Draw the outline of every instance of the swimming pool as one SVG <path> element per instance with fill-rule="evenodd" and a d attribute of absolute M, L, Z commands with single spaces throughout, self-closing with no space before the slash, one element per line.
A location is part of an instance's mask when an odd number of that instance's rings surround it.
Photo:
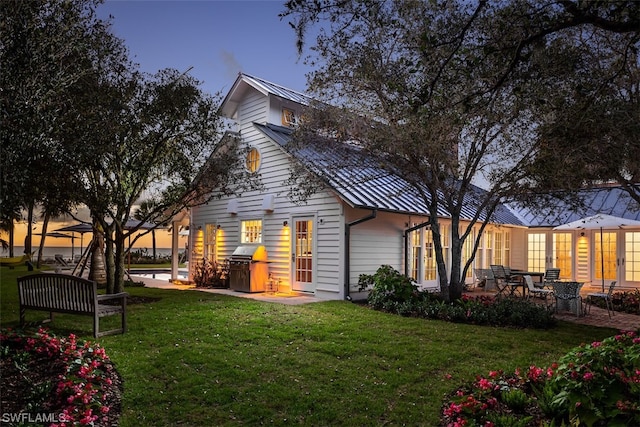
<path fill-rule="evenodd" d="M 171 269 L 133 269 L 129 271 L 131 276 L 132 276 L 150 279 L 163 280 L 167 281 L 171 280 Z M 180 269 L 177 275 L 177 279 L 182 280 L 188 279 L 188 273 L 186 270 Z"/>

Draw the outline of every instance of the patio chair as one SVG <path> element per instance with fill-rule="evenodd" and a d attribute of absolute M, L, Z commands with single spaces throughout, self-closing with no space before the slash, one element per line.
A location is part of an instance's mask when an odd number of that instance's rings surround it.
<path fill-rule="evenodd" d="M 504 266 L 500 265 L 490 265 L 498 292 L 497 296 L 515 296 L 518 289 L 523 286 L 521 281 L 512 279 L 511 276 L 506 273 Z"/>
<path fill-rule="evenodd" d="M 546 269 L 545 274 L 542 281 L 543 283 L 542 287 L 551 287 L 553 283 L 557 282 L 559 280 L 560 274 L 560 269 L 558 268 L 548 268 L 550 269 Z"/>
<path fill-rule="evenodd" d="M 616 285 L 616 281 L 612 281 L 609 287 L 608 292 L 602 292 L 588 293 L 585 300 L 586 307 L 585 312 L 587 308 L 590 314 L 591 305 L 594 305 L 594 300 L 599 299 L 604 299 L 606 308 L 610 319 L 612 314 L 616 315 L 613 309 L 612 296 L 614 289 Z"/>
<path fill-rule="evenodd" d="M 473 270 L 474 272 L 475 280 L 474 287 L 478 287 L 488 289 L 490 285 L 488 281 L 493 279 L 493 277 L 490 270 L 477 268 Z"/>
<path fill-rule="evenodd" d="M 556 312 L 563 310 L 568 310 L 580 317 L 582 314 L 582 299 L 580 295 L 580 291 L 584 283 L 578 282 L 555 282 L 553 285 L 556 307 Z"/>
<path fill-rule="evenodd" d="M 533 297 L 538 297 L 544 299 L 546 305 L 548 308 L 553 300 L 554 293 L 553 290 L 547 289 L 538 288 L 534 286 L 534 283 L 530 275 L 524 275 L 523 279 L 528 289 L 528 298 Z"/>

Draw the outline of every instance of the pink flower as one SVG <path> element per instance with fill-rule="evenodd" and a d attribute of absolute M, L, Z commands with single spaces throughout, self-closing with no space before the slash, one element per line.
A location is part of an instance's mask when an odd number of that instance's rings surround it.
<path fill-rule="evenodd" d="M 594 378 L 594 374 L 591 372 L 587 372 L 583 375 L 583 379 L 586 381 L 589 381 L 593 379 Z"/>
<path fill-rule="evenodd" d="M 478 382 L 478 387 L 483 390 L 490 390 L 492 387 L 492 383 L 488 380 L 485 378 L 481 378 Z"/>

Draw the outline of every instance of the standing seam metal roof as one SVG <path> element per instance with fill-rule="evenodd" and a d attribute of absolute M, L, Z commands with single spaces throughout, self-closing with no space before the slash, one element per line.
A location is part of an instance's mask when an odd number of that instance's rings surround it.
<path fill-rule="evenodd" d="M 257 77 L 242 73 L 239 75 L 248 83 L 257 88 L 262 89 L 263 93 L 267 94 L 269 93 L 280 97 L 306 106 L 310 104 L 313 99 L 303 93 L 289 89 L 279 85 Z"/>
<path fill-rule="evenodd" d="M 271 124 L 265 125 L 254 123 L 255 127 L 294 157 L 305 164 L 307 168 L 326 180 L 329 186 L 347 203 L 353 207 L 421 215 L 429 215 L 428 207 L 423 199 L 415 194 L 415 189 L 399 175 L 394 174 L 376 164 L 374 160 L 362 154 L 357 147 L 346 147 L 346 154 L 341 154 L 345 150 L 322 150 L 308 146 L 293 153 L 286 147 L 291 138 L 292 129 Z M 499 207 L 492 222 L 504 224 L 522 225 L 519 219 L 504 207 Z M 471 219 L 476 211 L 472 206 L 477 206 L 478 202 L 470 198 L 462 212 L 462 218 Z M 441 206 L 437 214 L 442 217 L 452 216 Z M 485 191 L 474 187 L 479 194 Z M 479 219 L 482 221 L 486 220 L 486 216 Z"/>

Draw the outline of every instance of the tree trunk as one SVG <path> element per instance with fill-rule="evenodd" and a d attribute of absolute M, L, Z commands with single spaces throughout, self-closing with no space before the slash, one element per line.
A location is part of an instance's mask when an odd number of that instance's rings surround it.
<path fill-rule="evenodd" d="M 94 232 L 94 238 L 92 242 L 91 255 L 91 263 L 89 275 L 89 279 L 97 282 L 99 286 L 107 286 L 107 274 L 105 265 L 104 238 L 103 228 L 96 224 Z"/>
<path fill-rule="evenodd" d="M 111 294 L 115 293 L 115 272 L 114 249 L 113 240 L 110 238 L 106 238 L 106 249 L 107 271 L 107 293 Z"/>
<path fill-rule="evenodd" d="M 45 245 L 45 240 L 47 232 L 49 220 L 50 220 L 50 213 L 46 212 L 43 219 L 43 223 L 41 235 L 42 236 L 40 241 L 38 257 L 37 256 L 37 261 L 36 265 L 38 269 L 41 267 L 42 260 L 44 247 Z"/>
<path fill-rule="evenodd" d="M 152 239 L 153 255 L 153 259 L 155 262 L 157 258 L 156 251 L 156 237 L 155 230 L 152 230 Z"/>
<path fill-rule="evenodd" d="M 125 262 L 125 238 L 122 232 L 118 232 L 116 229 L 116 236 L 114 240 L 115 248 L 115 264 L 114 287 L 114 293 L 124 292 L 124 284 Z"/>
<path fill-rule="evenodd" d="M 14 255 L 15 235 L 15 229 L 13 217 L 11 220 L 10 218 L 9 235 L 9 257 L 13 257 Z"/>
<path fill-rule="evenodd" d="M 29 204 L 28 208 L 27 221 L 27 233 L 25 237 L 24 246 L 24 253 L 28 255 L 32 255 L 32 228 L 34 208 L 34 204 Z"/>

